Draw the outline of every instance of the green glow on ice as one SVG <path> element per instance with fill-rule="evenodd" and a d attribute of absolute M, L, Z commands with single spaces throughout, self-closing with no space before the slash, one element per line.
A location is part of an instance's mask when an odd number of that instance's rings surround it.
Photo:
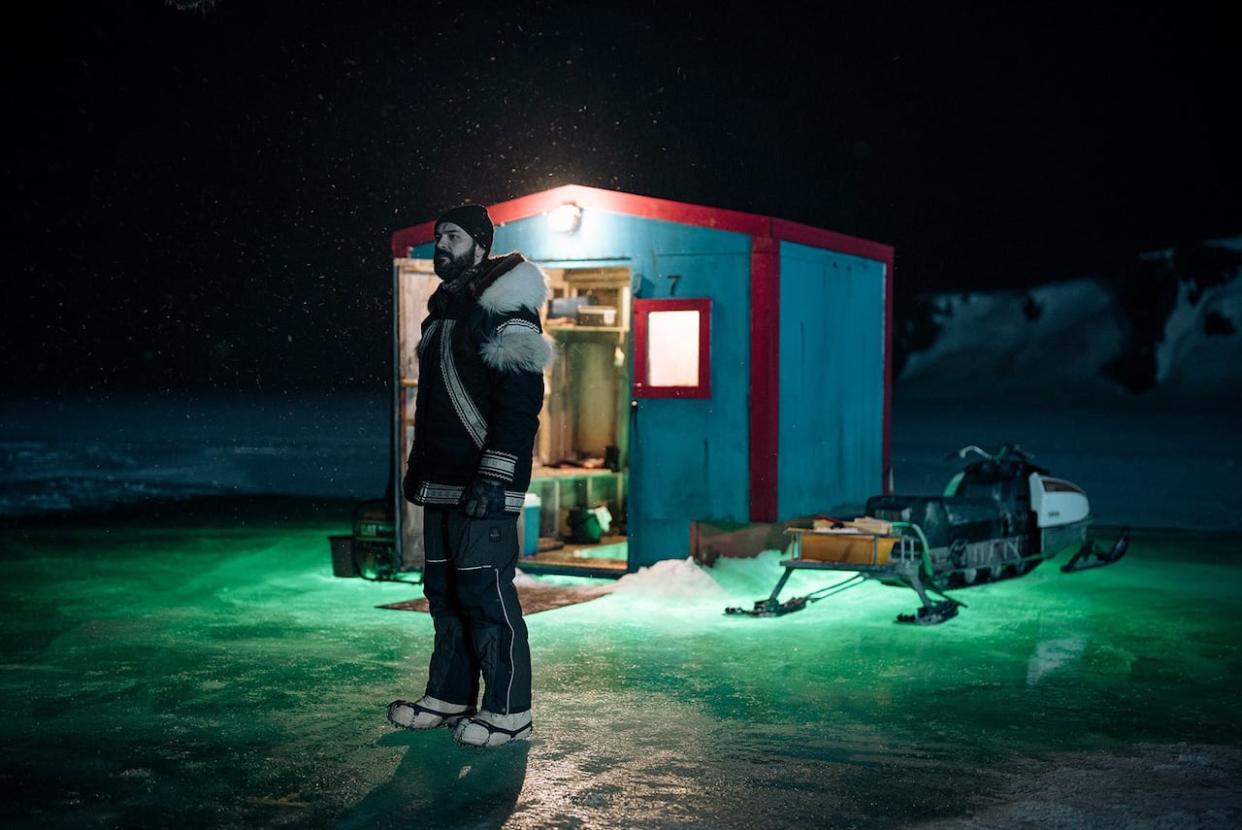
<path fill-rule="evenodd" d="M 1242 730 L 1233 692 L 1239 687 L 1242 596 L 1234 537 L 1136 533 L 1129 557 L 1114 567 L 1065 576 L 1050 562 L 1023 578 L 954 593 L 970 606 L 948 624 L 928 628 L 894 625 L 895 614 L 915 609 L 913 592 L 869 584 L 778 620 L 725 617 L 722 609 L 766 596 L 778 577 L 775 553 L 750 561 L 724 560 L 707 572 L 681 561 L 627 580 L 603 599 L 528 617 L 534 662 L 536 741 L 521 749 L 475 753 L 455 746 L 446 730 L 425 734 L 394 732 L 383 720 L 388 700 L 420 695 L 432 642 L 429 616 L 374 607 L 419 595 L 417 586 L 332 578 L 327 539 L 342 523 L 305 523 L 246 527 L 186 525 L 5 531 L 2 765 L 8 772 L 6 814 L 85 824 L 294 824 L 366 826 L 380 816 L 439 826 L 575 824 L 642 826 L 695 821 L 715 827 L 801 822 L 888 826 L 914 818 L 956 815 L 1010 765 L 1035 753 L 1102 751 L 1181 741 L 1237 745 Z M 781 594 L 788 598 L 833 580 L 802 571 Z"/>

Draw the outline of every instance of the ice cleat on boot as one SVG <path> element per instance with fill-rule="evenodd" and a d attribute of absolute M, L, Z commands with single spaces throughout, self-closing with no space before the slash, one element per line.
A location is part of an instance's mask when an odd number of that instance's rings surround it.
<path fill-rule="evenodd" d="M 454 738 L 460 745 L 493 747 L 517 741 L 530 740 L 533 732 L 533 724 L 530 711 L 506 715 L 500 715 L 482 709 L 476 716 L 460 721 L 454 731 Z"/>
<path fill-rule="evenodd" d="M 405 729 L 424 730 L 442 727 L 455 727 L 463 720 L 475 714 L 474 708 L 466 705 L 448 703 L 429 696 L 424 696 L 414 703 L 399 699 L 389 704 L 387 718 L 394 725 Z"/>

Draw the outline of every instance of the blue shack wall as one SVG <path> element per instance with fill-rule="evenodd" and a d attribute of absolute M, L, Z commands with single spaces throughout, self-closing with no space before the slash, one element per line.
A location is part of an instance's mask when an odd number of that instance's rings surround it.
<path fill-rule="evenodd" d="M 783 519 L 823 512 L 860 512 L 867 497 L 882 492 L 885 277 L 885 263 L 784 241 L 780 247 L 780 334 L 778 514 Z"/>
<path fill-rule="evenodd" d="M 512 222 L 496 228 L 495 252 L 518 250 L 531 260 L 562 267 L 602 263 L 630 266 L 634 299 L 711 298 L 711 399 L 641 399 L 630 417 L 628 536 L 631 568 L 688 555 L 692 520 L 747 521 L 749 517 L 749 449 L 750 237 L 745 234 L 587 209 L 576 233 L 553 233 L 541 215 Z M 413 257 L 430 257 L 433 247 L 427 243 L 412 250 Z"/>

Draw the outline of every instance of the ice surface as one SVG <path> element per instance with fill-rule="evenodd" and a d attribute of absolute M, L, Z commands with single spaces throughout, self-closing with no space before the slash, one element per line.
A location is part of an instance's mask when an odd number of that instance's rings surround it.
<path fill-rule="evenodd" d="M 721 609 L 765 596 L 779 573 L 775 551 L 753 560 L 723 560 L 710 570 L 677 560 L 635 575 L 624 592 L 529 617 L 534 669 L 535 741 L 501 752 L 459 749 L 445 730 L 425 734 L 394 731 L 383 718 L 389 700 L 421 694 L 433 638 L 429 616 L 375 607 L 418 595 L 418 587 L 332 578 L 327 538 L 349 522 L 346 509 L 337 521 L 147 521 L 4 531 L 0 663 L 6 717 L 0 724 L 0 818 L 8 826 L 572 827 L 895 827 L 940 820 L 956 826 L 1007 826 L 1032 816 L 1043 827 L 1063 816 L 1079 827 L 1125 818 L 1152 826 L 1230 827 L 1242 804 L 1238 747 L 1242 724 L 1235 702 L 1242 610 L 1236 535 L 1138 533 L 1129 556 L 1116 566 L 1069 576 L 1045 565 L 1023 578 L 957 592 L 970 606 L 946 626 L 899 627 L 893 617 L 915 607 L 912 592 L 869 584 L 777 620 L 725 617 Z M 803 573 L 792 579 L 786 597 L 825 584 L 832 578 Z M 684 589 L 715 582 L 703 598 Z"/>
<path fill-rule="evenodd" d="M 161 497 L 180 498 L 205 494 L 263 493 L 337 497 L 374 498 L 383 496 L 388 472 L 384 460 L 388 452 L 389 400 L 370 396 L 286 398 L 218 395 L 183 399 L 123 399 L 87 402 L 0 401 L 0 516 L 107 507 Z"/>
<path fill-rule="evenodd" d="M 1084 637 L 1072 637 L 1061 639 L 1051 639 L 1040 642 L 1028 665 L 1027 678 L 1027 686 L 1033 686 L 1057 670 L 1068 665 L 1082 655 L 1086 641 Z"/>

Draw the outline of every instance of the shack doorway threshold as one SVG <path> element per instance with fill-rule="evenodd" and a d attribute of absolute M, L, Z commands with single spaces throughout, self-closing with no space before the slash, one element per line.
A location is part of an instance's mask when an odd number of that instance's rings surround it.
<path fill-rule="evenodd" d="M 628 572 L 628 544 L 625 536 L 604 536 L 598 544 L 584 544 L 564 543 L 552 549 L 542 549 L 537 554 L 520 556 L 517 567 L 525 573 L 571 575 L 611 578 L 619 578 Z"/>

